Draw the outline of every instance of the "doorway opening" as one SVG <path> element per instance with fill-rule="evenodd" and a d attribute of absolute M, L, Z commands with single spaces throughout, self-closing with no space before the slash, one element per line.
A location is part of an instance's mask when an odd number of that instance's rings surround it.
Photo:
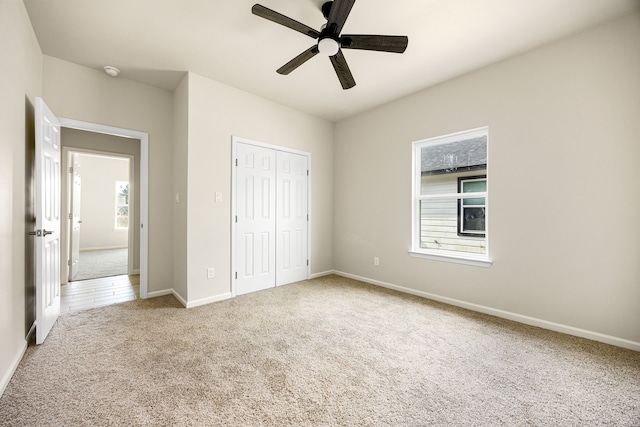
<path fill-rule="evenodd" d="M 62 147 L 67 166 L 66 185 L 67 202 L 63 205 L 67 210 L 62 217 L 67 219 L 67 259 L 68 281 L 73 282 L 108 277 L 139 274 L 139 265 L 136 269 L 134 254 L 136 235 L 139 218 L 136 214 L 136 207 L 139 203 L 139 198 L 135 190 L 136 184 L 133 155 L 117 155 L 89 150 L 78 151 L 77 149 Z"/>
<path fill-rule="evenodd" d="M 61 134 L 62 155 L 61 246 L 61 292 L 60 311 L 65 313 L 134 300 L 140 296 L 141 231 L 140 212 L 140 170 L 141 140 L 81 130 L 63 128 Z"/>
<path fill-rule="evenodd" d="M 72 163 L 68 161 L 69 152 L 96 157 L 124 160 L 128 162 L 128 191 L 124 179 L 118 179 L 121 188 L 117 188 L 114 181 L 111 195 L 114 208 L 108 212 L 113 218 L 112 229 L 121 228 L 126 224 L 126 269 L 124 275 L 111 276 L 107 278 L 93 279 L 95 287 L 112 286 L 110 293 L 114 295 L 119 292 L 118 287 L 126 285 L 128 293 L 133 286 L 136 296 L 147 299 L 148 271 L 148 175 L 149 159 L 148 134 L 144 132 L 64 118 L 59 118 L 62 136 L 61 143 L 64 153 L 62 157 L 63 171 L 67 172 Z M 61 236 L 68 236 L 62 239 L 61 246 L 62 261 L 60 278 L 61 284 L 68 284 L 72 261 L 69 240 L 71 234 L 70 229 L 73 223 L 73 215 L 67 207 L 69 200 L 63 200 L 62 207 Z M 68 199 L 66 179 L 72 175 L 65 173 L 62 184 L 62 197 Z M 79 219 L 82 227 L 87 225 L 80 210 Z M 80 194 L 86 192 L 81 189 Z"/>

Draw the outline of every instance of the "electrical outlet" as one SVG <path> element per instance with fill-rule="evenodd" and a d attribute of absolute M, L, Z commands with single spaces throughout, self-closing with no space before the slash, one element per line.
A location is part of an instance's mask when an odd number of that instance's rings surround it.
<path fill-rule="evenodd" d="M 379 257 L 374 257 L 373 264 L 374 262 L 374 266 L 379 266 Z"/>
<path fill-rule="evenodd" d="M 207 271 L 207 278 L 210 279 L 214 278 L 215 276 L 215 269 L 213 268 L 208 268 Z"/>

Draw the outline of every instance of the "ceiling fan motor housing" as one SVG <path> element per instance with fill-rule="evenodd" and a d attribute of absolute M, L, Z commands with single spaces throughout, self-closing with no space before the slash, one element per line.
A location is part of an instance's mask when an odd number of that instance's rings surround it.
<path fill-rule="evenodd" d="M 326 24 L 322 26 L 322 27 L 317 46 L 320 53 L 326 54 L 328 56 L 333 56 L 337 54 L 341 46 L 339 35 L 335 32 L 335 26 L 330 27 Z M 332 1 L 327 1 L 322 5 L 321 9 L 325 19 L 329 19 L 331 8 L 334 2 Z"/>
<path fill-rule="evenodd" d="M 333 4 L 333 1 L 326 1 L 321 7 L 322 12 L 326 20 L 327 19 L 328 19 L 332 4 Z"/>

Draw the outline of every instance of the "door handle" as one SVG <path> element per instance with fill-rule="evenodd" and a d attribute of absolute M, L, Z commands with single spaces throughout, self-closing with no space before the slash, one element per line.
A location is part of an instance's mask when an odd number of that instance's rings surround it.
<path fill-rule="evenodd" d="M 37 230 L 33 231 L 27 233 L 29 234 L 27 235 L 40 237 L 48 235 L 55 233 L 53 231 L 41 230 Z"/>

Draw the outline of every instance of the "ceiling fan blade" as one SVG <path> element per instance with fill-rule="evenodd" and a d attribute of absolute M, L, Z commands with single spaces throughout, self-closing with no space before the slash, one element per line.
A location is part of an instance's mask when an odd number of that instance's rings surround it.
<path fill-rule="evenodd" d="M 408 36 L 394 36 L 372 35 L 343 35 L 340 39 L 342 48 L 355 49 L 369 50 L 387 52 L 402 53 L 406 50 L 408 43 Z"/>
<path fill-rule="evenodd" d="M 255 4 L 252 8 L 252 12 L 253 14 L 297 31 L 310 37 L 316 39 L 319 37 L 320 33 L 312 28 L 277 12 L 265 7 L 259 4 Z"/>
<path fill-rule="evenodd" d="M 328 18 L 328 22 L 327 27 L 331 30 L 335 36 L 339 35 L 356 0 L 334 0 L 331 7 Z"/>
<path fill-rule="evenodd" d="M 346 61 L 346 60 L 340 49 L 337 54 L 330 57 L 331 62 L 339 79 L 342 86 L 344 90 L 354 87 L 356 83 Z"/>
<path fill-rule="evenodd" d="M 319 53 L 317 45 L 315 45 L 297 56 L 286 64 L 277 70 L 277 73 L 284 75 L 287 75 Z"/>

